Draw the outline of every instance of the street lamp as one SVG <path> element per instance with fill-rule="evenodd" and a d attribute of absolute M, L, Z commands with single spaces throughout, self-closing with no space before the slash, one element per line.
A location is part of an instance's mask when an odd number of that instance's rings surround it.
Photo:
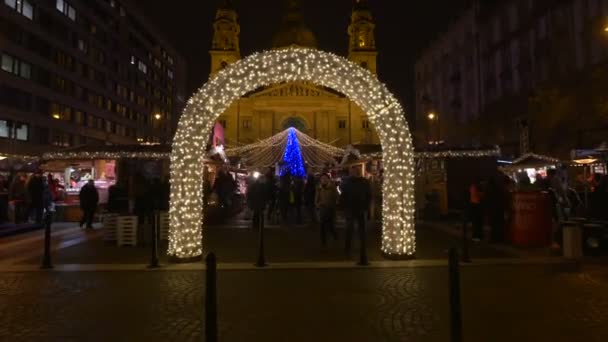
<path fill-rule="evenodd" d="M 428 119 L 432 121 L 436 119 L 437 117 L 437 115 L 433 112 L 429 112 L 427 116 Z"/>
<path fill-rule="evenodd" d="M 160 113 L 156 113 L 154 116 L 154 117 L 156 120 L 160 120 L 162 117 Z"/>

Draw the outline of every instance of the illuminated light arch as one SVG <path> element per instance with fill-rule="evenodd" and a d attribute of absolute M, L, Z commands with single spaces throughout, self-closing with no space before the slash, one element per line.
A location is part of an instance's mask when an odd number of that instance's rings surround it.
<path fill-rule="evenodd" d="M 387 88 L 369 71 L 337 55 L 317 50 L 294 47 L 254 54 L 233 64 L 221 71 L 190 98 L 179 122 L 173 145 L 171 160 L 171 199 L 170 212 L 169 255 L 178 259 L 188 259 L 200 257 L 203 252 L 203 220 L 202 205 L 203 163 L 206 145 L 215 121 L 232 103 L 248 93 L 261 87 L 284 82 L 306 81 L 335 90 L 344 94 L 365 111 L 378 134 L 383 148 L 384 180 L 383 186 L 382 251 L 389 256 L 413 256 L 416 250 L 414 220 L 414 182 L 415 176 L 413 147 L 403 108 Z"/>

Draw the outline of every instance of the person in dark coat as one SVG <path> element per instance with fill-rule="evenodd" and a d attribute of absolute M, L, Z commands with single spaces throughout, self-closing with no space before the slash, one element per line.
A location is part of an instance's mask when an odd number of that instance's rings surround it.
<path fill-rule="evenodd" d="M 506 211 L 508 194 L 505 186 L 504 175 L 497 171 L 496 174 L 491 177 L 488 182 L 485 195 L 483 199 L 485 203 L 484 207 L 487 209 L 491 230 L 490 235 L 490 242 L 495 243 L 500 243 L 504 241 L 505 235 L 505 215 Z"/>
<path fill-rule="evenodd" d="M 128 192 L 126 187 L 124 183 L 119 181 L 108 188 L 108 197 L 107 210 L 109 213 L 122 214 L 129 212 Z"/>
<path fill-rule="evenodd" d="M 290 206 L 291 180 L 291 176 L 287 174 L 280 177 L 279 193 L 278 200 L 279 207 L 281 215 L 282 222 L 287 224 L 288 216 L 288 211 Z"/>
<path fill-rule="evenodd" d="M 265 176 L 266 191 L 267 205 L 267 220 L 272 220 L 276 209 L 277 195 L 277 190 L 278 190 L 277 186 L 274 172 L 275 172 L 274 168 L 269 168 Z"/>
<path fill-rule="evenodd" d="M 334 239 L 335 242 L 339 239 L 335 230 L 335 221 L 336 209 L 339 195 L 336 186 L 327 174 L 323 174 L 320 179 L 320 183 L 316 192 L 315 203 L 316 207 L 320 209 L 320 232 L 322 249 L 326 247 L 326 237 L 329 232 Z"/>
<path fill-rule="evenodd" d="M 362 252 L 364 252 L 366 247 L 366 216 L 371 204 L 371 186 L 368 180 L 362 176 L 362 171 L 359 167 L 351 167 L 351 177 L 344 183 L 342 193 L 342 203 L 344 207 L 346 216 L 347 223 L 345 241 L 345 253 L 350 256 L 351 246 L 351 241 L 355 223 L 357 224 L 359 237 L 361 245 Z"/>
<path fill-rule="evenodd" d="M 29 202 L 29 211 L 30 217 L 34 216 L 35 223 L 42 224 L 43 215 L 44 207 L 44 192 L 45 184 L 42 172 L 38 171 L 31 177 L 27 185 L 28 194 Z"/>
<path fill-rule="evenodd" d="M 296 223 L 301 225 L 302 221 L 302 206 L 303 202 L 304 184 L 304 180 L 299 177 L 294 177 L 292 186 L 293 196 L 293 201 L 292 205 L 296 213 Z"/>
<path fill-rule="evenodd" d="M 316 223 L 317 219 L 316 214 L 316 209 L 315 202 L 317 187 L 317 182 L 315 177 L 312 173 L 308 175 L 304 189 L 304 204 L 307 210 L 307 212 L 312 223 Z"/>
<path fill-rule="evenodd" d="M 86 222 L 86 229 L 93 229 L 92 224 L 94 217 L 95 212 L 99 201 L 99 195 L 93 180 L 89 180 L 81 189 L 79 194 L 80 204 L 81 209 L 83 214 L 80 224 L 81 228 Z"/>
<path fill-rule="evenodd" d="M 268 194 L 266 182 L 263 176 L 258 177 L 260 178 L 253 178 L 248 185 L 247 194 L 247 203 L 248 207 L 252 210 L 253 214 L 252 227 L 254 229 L 261 227 L 264 223 L 264 212 L 266 207 Z"/>

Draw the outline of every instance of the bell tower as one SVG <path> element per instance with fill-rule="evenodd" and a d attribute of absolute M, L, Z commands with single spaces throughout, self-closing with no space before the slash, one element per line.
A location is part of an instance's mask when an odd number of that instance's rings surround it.
<path fill-rule="evenodd" d="M 211 63 L 210 78 L 219 71 L 229 65 L 241 59 L 239 41 L 240 29 L 237 12 L 234 8 L 231 0 L 223 0 L 217 11 L 213 26 L 214 33 L 210 52 L 211 58 Z"/>
<path fill-rule="evenodd" d="M 348 28 L 349 40 L 349 52 L 348 59 L 367 69 L 372 73 L 377 74 L 377 52 L 375 44 L 375 26 L 372 14 L 367 0 L 354 0 L 354 4 L 350 24 Z"/>

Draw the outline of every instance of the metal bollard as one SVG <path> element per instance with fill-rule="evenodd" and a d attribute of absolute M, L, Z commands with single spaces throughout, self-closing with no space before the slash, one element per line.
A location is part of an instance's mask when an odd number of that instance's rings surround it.
<path fill-rule="evenodd" d="M 51 260 L 50 248 L 51 238 L 52 212 L 47 211 L 44 222 L 45 227 L 44 244 L 44 251 L 42 264 L 40 269 L 51 269 L 53 268 Z"/>
<path fill-rule="evenodd" d="M 462 315 L 460 281 L 460 274 L 458 254 L 456 247 L 449 250 L 449 286 L 450 306 L 451 328 L 451 342 L 462 342 L 463 335 L 462 334 Z"/>
<path fill-rule="evenodd" d="M 462 262 L 466 263 L 470 263 L 471 261 L 469 253 L 468 242 L 468 236 L 467 227 L 468 229 L 466 214 L 463 217 L 463 226 L 462 247 Z"/>
<path fill-rule="evenodd" d="M 158 234 L 159 236 L 158 229 L 158 220 L 158 212 L 154 211 L 154 218 L 152 224 L 152 247 L 150 265 L 149 263 L 148 268 L 152 269 L 160 267 L 159 263 L 158 250 Z"/>
<path fill-rule="evenodd" d="M 218 342 L 217 321 L 217 277 L 216 279 L 217 272 L 217 261 L 214 253 L 210 253 L 206 258 L 206 280 L 205 303 L 205 342 Z"/>
<path fill-rule="evenodd" d="M 264 219 L 263 210 L 259 215 L 259 240 L 258 257 L 257 261 L 255 265 L 257 267 L 264 267 L 268 266 L 265 259 L 264 240 Z"/>

